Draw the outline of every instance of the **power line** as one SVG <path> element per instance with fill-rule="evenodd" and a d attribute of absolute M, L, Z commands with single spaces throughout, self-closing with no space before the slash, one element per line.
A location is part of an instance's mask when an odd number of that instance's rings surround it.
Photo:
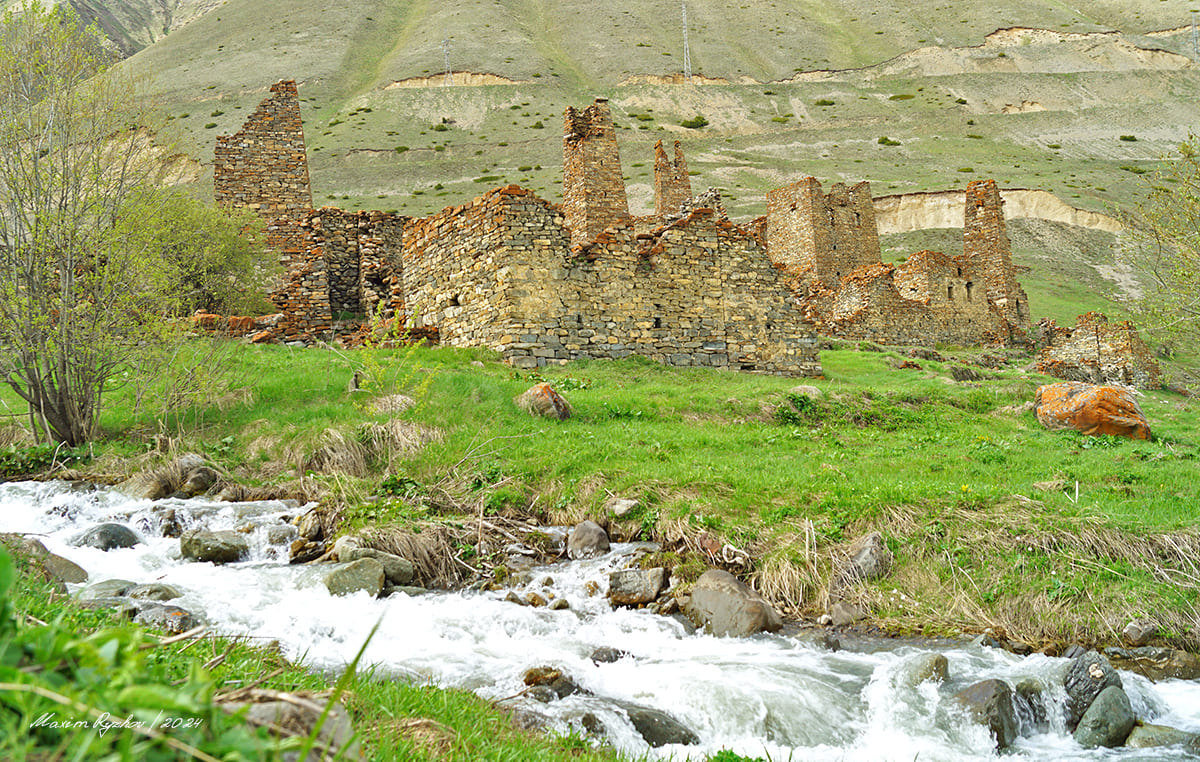
<path fill-rule="evenodd" d="M 683 55 L 684 78 L 687 83 L 691 83 L 692 73 L 688 35 L 686 4 L 686 0 L 681 0 L 683 39 L 684 44 Z"/>
<path fill-rule="evenodd" d="M 450 47 L 449 40 L 444 38 L 442 42 L 442 46 L 444 58 L 444 71 L 445 71 L 443 83 L 444 86 L 453 86 L 453 74 L 450 65 Z"/>

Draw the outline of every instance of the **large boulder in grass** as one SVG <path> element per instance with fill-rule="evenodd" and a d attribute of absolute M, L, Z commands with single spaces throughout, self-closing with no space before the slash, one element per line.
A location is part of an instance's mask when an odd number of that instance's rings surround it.
<path fill-rule="evenodd" d="M 517 406 L 531 414 L 563 420 L 568 419 L 571 415 L 571 408 L 567 400 L 563 397 L 547 383 L 539 383 L 517 397 L 514 401 Z"/>
<path fill-rule="evenodd" d="M 1079 382 L 1063 382 L 1039 387 L 1036 394 L 1036 414 L 1040 423 L 1049 430 L 1073 429 L 1090 436 L 1107 435 L 1141 439 L 1150 439 L 1150 427 L 1132 391 L 1121 387 L 1095 385 Z"/>
<path fill-rule="evenodd" d="M 774 608 L 750 588 L 731 574 L 722 570 L 709 569 L 696 581 L 689 599 L 683 607 L 683 611 L 697 627 L 701 627 L 715 635 L 741 637 L 764 631 L 775 632 L 782 628 L 782 620 Z"/>

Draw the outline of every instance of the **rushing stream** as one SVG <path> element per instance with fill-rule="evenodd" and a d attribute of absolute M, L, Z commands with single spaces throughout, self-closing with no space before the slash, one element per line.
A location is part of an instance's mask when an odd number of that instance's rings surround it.
<path fill-rule="evenodd" d="M 638 755 L 701 760 L 722 749 L 773 760 L 968 760 L 998 758 L 988 730 L 967 720 L 949 698 L 961 688 L 989 677 L 1015 683 L 1036 677 L 1059 700 L 1066 661 L 1037 655 L 1024 658 L 966 642 L 916 646 L 881 642 L 833 651 L 797 636 L 775 635 L 732 640 L 697 634 L 680 621 L 642 611 L 611 608 L 602 594 L 610 571 L 620 567 L 636 546 L 620 545 L 604 558 L 536 568 L 524 588 L 567 598 L 570 610 L 523 607 L 503 600 L 503 593 L 470 591 L 370 599 L 364 593 L 332 598 L 322 582 L 323 567 L 287 565 L 287 546 L 267 543 L 268 527 L 297 508 L 283 503 L 209 503 L 202 500 L 132 501 L 111 491 L 74 488 L 64 483 L 11 483 L 0 485 L 0 531 L 36 534 L 50 551 L 73 560 L 90 573 L 90 583 L 112 578 L 172 584 L 185 594 L 171 603 L 201 615 L 216 631 L 279 641 L 285 653 L 317 668 L 339 668 L 354 657 L 378 621 L 380 626 L 365 652 L 365 661 L 398 678 L 468 689 L 491 700 L 511 697 L 525 689 L 521 678 L 527 669 L 547 664 L 561 670 L 591 695 L 571 695 L 544 705 L 523 696 L 508 702 L 550 717 L 550 726 L 564 732 L 580 728 L 586 714 L 600 721 L 613 745 Z M 1025 716 L 1021 736 L 1004 758 L 1038 760 L 1152 760 L 1192 758 L 1180 748 L 1084 750 L 1065 731 L 1058 700 L 1051 700 L 1048 722 L 1038 728 Z M 1200 683 L 1176 680 L 1153 683 L 1133 673 L 1120 673 L 1138 718 L 1200 733 Z M 183 528 L 227 529 L 251 525 L 251 560 L 225 566 L 181 561 L 178 540 L 162 537 L 157 528 L 165 508 L 174 508 Z M 627 718 L 622 701 L 666 711 L 698 735 L 700 744 L 649 749 Z M 84 530 L 108 520 L 130 525 L 144 541 L 132 548 L 107 551 L 72 545 L 70 541 Z M 912 680 L 915 663 L 931 649 L 944 653 L 950 664 L 946 683 Z M 599 647 L 612 647 L 630 654 L 612 663 L 594 663 L 589 656 Z"/>

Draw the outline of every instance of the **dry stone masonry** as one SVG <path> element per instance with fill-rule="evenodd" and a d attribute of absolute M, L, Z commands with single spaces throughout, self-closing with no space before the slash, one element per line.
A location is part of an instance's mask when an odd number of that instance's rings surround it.
<path fill-rule="evenodd" d="M 728 220 L 715 189 L 693 199 L 687 164 L 677 141 L 670 159 L 661 142 L 655 147 L 655 214 L 637 218 L 629 214 L 615 131 L 607 101 L 565 110 L 563 203 L 558 206 L 514 185 L 497 188 L 470 202 L 423 218 L 327 208 L 312 211 L 295 84 L 281 81 L 237 135 L 219 139 L 216 160 L 218 202 L 257 209 L 274 232 L 288 274 L 273 296 L 284 314 L 273 329 L 275 338 L 309 340 L 335 331 L 341 318 L 378 312 L 404 320 L 447 344 L 495 348 L 515 367 L 530 368 L 584 357 L 620 358 L 638 354 L 672 365 L 734 368 L 792 375 L 819 375 L 816 333 L 888 343 L 1005 343 L 1024 340 L 1029 327 L 1028 302 L 1014 275 L 1000 197 L 994 182 L 972 183 L 967 192 L 963 256 L 918 251 L 898 266 L 882 263 L 870 185 L 833 185 L 826 194 L 811 176 L 767 194 L 767 215 L 743 226 Z"/>
<path fill-rule="evenodd" d="M 1100 384 L 1120 384 L 1141 388 L 1158 388 L 1161 384 L 1161 372 L 1158 363 L 1129 321 L 1109 322 L 1105 315 L 1095 312 L 1090 312 L 1078 317 L 1075 328 L 1057 326 L 1053 320 L 1047 319 L 1040 322 L 1041 340 L 1044 344 L 1037 357 L 1036 370 L 1063 379 Z"/>

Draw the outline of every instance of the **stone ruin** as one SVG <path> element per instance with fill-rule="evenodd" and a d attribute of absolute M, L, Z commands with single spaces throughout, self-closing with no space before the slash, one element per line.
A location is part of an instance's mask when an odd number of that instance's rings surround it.
<path fill-rule="evenodd" d="M 285 266 L 283 281 L 272 295 L 283 316 L 258 339 L 306 341 L 331 335 L 338 318 L 381 312 L 438 336 L 443 344 L 492 347 L 515 367 L 530 368 L 582 358 L 619 358 L 637 354 L 676 366 L 725 367 L 790 375 L 819 375 L 817 334 L 897 344 L 1025 342 L 1029 326 L 1028 300 L 1014 277 L 999 191 L 993 181 L 974 182 L 968 187 L 962 256 L 920 251 L 897 266 L 882 263 L 870 185 L 835 185 L 827 192 L 811 177 L 768 193 L 766 215 L 742 226 L 727 219 L 715 190 L 693 199 L 687 164 L 678 141 L 670 158 L 660 142 L 655 149 L 655 214 L 636 218 L 629 213 L 615 129 L 604 98 L 583 110 L 565 109 L 563 202 L 558 206 L 514 185 L 496 188 L 470 202 L 423 218 L 312 207 L 295 83 L 280 82 L 237 135 L 218 138 L 215 168 L 217 202 L 259 211 Z"/>
<path fill-rule="evenodd" d="M 1159 388 L 1162 382 L 1161 372 L 1157 361 L 1129 321 L 1109 322 L 1105 315 L 1095 312 L 1090 312 L 1078 317 L 1076 327 L 1058 327 L 1052 319 L 1044 319 L 1039 322 L 1041 349 L 1038 354 L 1035 367 L 1040 372 L 1060 378 L 1097 384 L 1119 384 L 1142 388 Z"/>

